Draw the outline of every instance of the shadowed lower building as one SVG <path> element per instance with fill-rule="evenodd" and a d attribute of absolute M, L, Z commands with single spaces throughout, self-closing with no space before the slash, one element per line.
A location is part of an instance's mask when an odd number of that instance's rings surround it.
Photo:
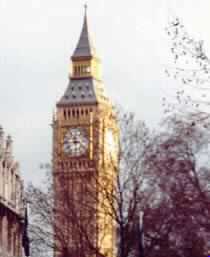
<path fill-rule="evenodd" d="M 25 230 L 24 225 L 24 210 L 23 187 L 23 182 L 20 175 L 18 163 L 14 160 L 13 153 L 13 143 L 11 137 L 9 136 L 5 139 L 4 134 L 2 127 L 0 127 L 0 257 L 21 257 L 25 256 L 22 245 L 23 235 Z"/>
<path fill-rule="evenodd" d="M 55 206 L 54 210 L 55 216 L 54 224 L 55 242 L 55 246 L 54 257 L 83 257 L 100 256 L 114 257 L 116 251 L 115 226 L 110 207 L 112 203 L 111 195 L 115 182 L 118 163 L 117 152 L 117 145 L 119 133 L 114 108 L 106 94 L 104 85 L 101 76 L 101 63 L 94 46 L 90 37 L 87 18 L 86 12 L 81 34 L 76 48 L 71 58 L 72 64 L 68 86 L 63 96 L 58 102 L 56 106 L 56 114 L 53 120 L 53 168 L 54 188 L 55 196 L 54 200 Z"/>

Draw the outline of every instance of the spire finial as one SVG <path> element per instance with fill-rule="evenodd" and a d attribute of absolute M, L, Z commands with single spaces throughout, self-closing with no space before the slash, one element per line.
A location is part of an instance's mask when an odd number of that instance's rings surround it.
<path fill-rule="evenodd" d="M 85 2 L 84 7 L 85 11 L 85 15 L 87 15 L 87 12 L 88 6 L 87 2 Z"/>

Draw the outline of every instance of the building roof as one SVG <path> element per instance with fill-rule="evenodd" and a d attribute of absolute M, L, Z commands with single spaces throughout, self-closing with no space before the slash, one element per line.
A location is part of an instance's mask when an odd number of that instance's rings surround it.
<path fill-rule="evenodd" d="M 100 81 L 98 81 L 93 78 L 83 78 L 85 79 L 76 80 L 72 79 L 70 80 L 67 88 L 63 96 L 58 103 L 58 105 L 62 105 L 63 106 L 71 104 L 73 105 L 78 104 L 95 104 L 99 102 L 103 102 L 108 100 L 108 98 L 104 89 L 103 83 Z"/>
<path fill-rule="evenodd" d="M 87 11 L 85 11 L 84 20 L 83 26 L 82 29 L 78 43 L 76 48 L 72 56 L 72 60 L 73 59 L 84 57 L 95 57 L 97 56 L 95 47 L 94 46 L 92 42 L 91 37 L 89 31 L 87 15 Z"/>

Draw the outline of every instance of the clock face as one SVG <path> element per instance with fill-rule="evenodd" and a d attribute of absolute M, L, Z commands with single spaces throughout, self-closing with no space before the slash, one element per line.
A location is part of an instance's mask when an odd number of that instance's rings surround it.
<path fill-rule="evenodd" d="M 65 153 L 70 155 L 73 156 L 80 156 L 85 154 L 88 149 L 89 140 L 88 139 L 85 129 L 81 128 L 70 128 L 67 132 L 64 138 L 63 149 Z"/>

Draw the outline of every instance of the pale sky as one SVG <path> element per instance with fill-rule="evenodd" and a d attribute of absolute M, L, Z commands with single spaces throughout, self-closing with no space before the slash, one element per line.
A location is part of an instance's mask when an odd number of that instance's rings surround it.
<path fill-rule="evenodd" d="M 39 168 L 39 163 L 51 161 L 51 153 L 52 133 L 50 125 L 53 110 L 57 101 L 67 87 L 68 77 L 69 59 L 77 43 L 83 20 L 83 11 L 84 0 L 73 1 L 69 0 L 0 0 L 0 123 L 8 133 L 14 137 L 14 143 L 15 157 L 20 163 L 23 176 L 26 181 L 39 182 L 43 172 Z M 174 15 L 180 17 L 190 33 L 198 39 L 203 39 L 207 50 L 210 51 L 210 31 L 209 27 L 210 21 L 210 0 L 134 0 L 130 1 L 114 0 L 88 0 L 88 13 L 90 29 L 94 37 L 95 45 L 101 57 L 103 64 L 103 79 L 107 90 L 112 100 L 129 110 L 135 112 L 138 118 L 146 120 L 150 125 L 154 125 L 161 119 L 161 100 L 163 96 L 172 96 L 177 82 L 165 77 L 164 68 L 170 61 L 169 40 L 165 34 L 164 29 L 169 18 Z"/>

